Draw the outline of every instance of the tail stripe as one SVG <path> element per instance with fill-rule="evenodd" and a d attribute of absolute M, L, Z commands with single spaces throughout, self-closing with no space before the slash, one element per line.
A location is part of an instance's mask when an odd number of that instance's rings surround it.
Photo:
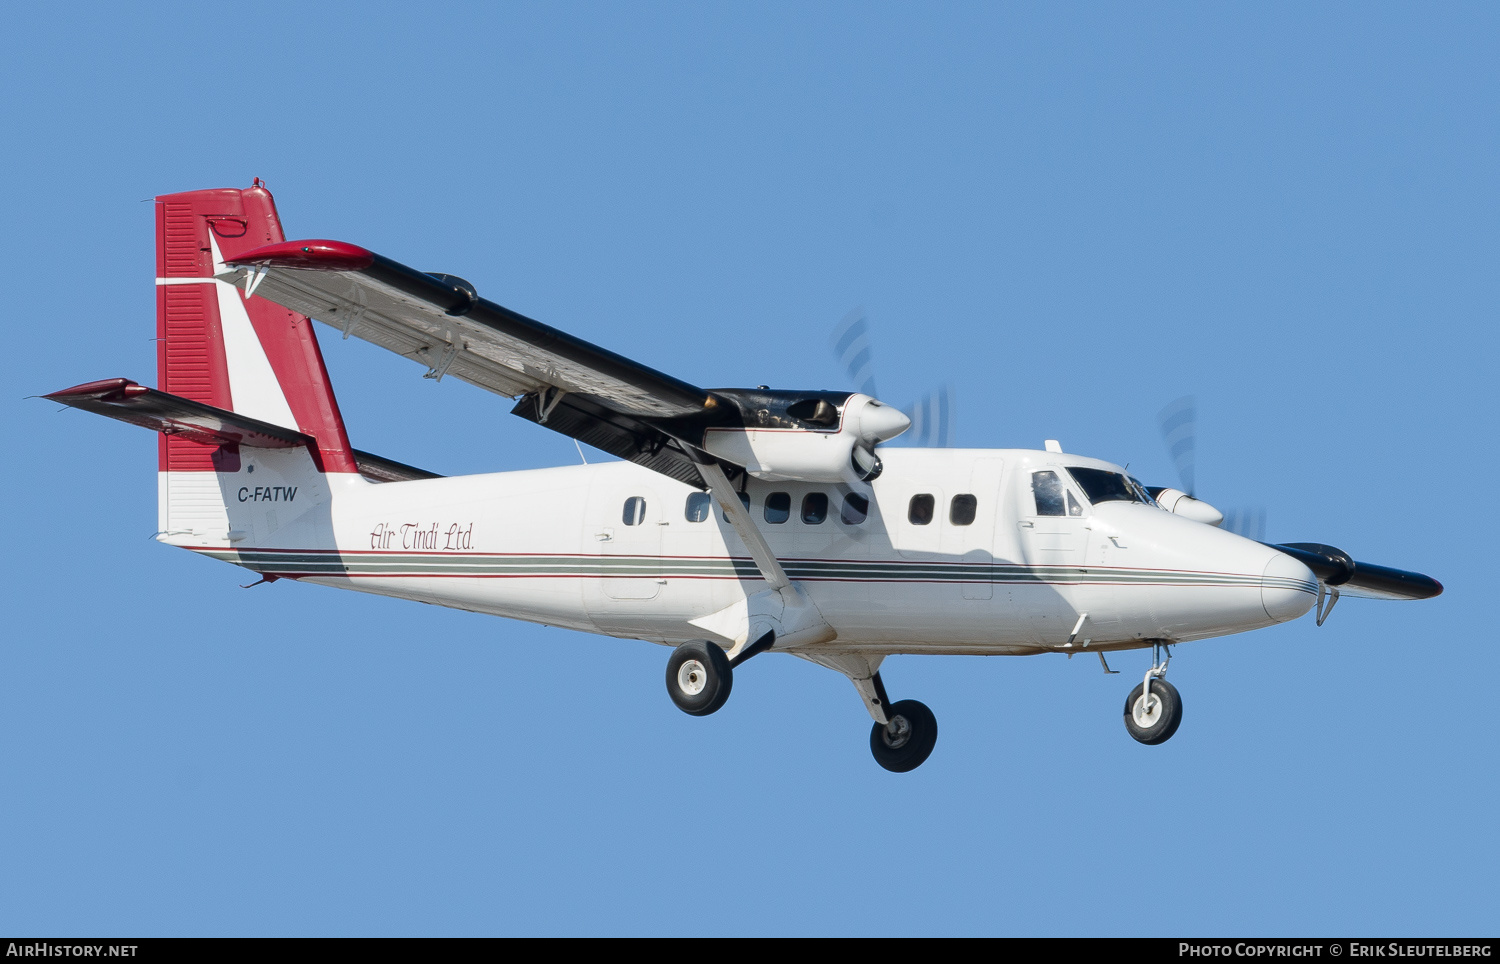
<path fill-rule="evenodd" d="M 298 430 L 298 423 L 289 406 L 281 383 L 274 372 L 237 289 L 226 282 L 214 282 L 228 367 L 228 379 L 236 413 L 294 430 Z M 215 265 L 222 264 L 222 258 L 215 240 L 210 236 Z"/>

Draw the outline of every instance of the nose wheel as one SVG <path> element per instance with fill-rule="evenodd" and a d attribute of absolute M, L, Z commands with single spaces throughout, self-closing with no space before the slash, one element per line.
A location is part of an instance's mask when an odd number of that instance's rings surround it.
<path fill-rule="evenodd" d="M 1177 730 L 1182 718 L 1182 702 L 1177 690 L 1163 678 L 1171 656 L 1154 664 L 1141 683 L 1130 692 L 1124 707 L 1124 724 L 1131 737 L 1143 744 L 1154 745 L 1166 742 Z"/>
<path fill-rule="evenodd" d="M 666 670 L 666 684 L 670 697 L 679 708 L 690 715 L 705 716 L 713 713 L 724 705 L 732 689 L 733 671 L 729 660 L 723 649 L 709 641 L 692 641 L 677 647 L 670 658 Z"/>

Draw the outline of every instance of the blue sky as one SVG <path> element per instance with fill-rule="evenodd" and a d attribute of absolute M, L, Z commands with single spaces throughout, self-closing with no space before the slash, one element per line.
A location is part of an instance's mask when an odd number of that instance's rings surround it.
<path fill-rule="evenodd" d="M 6 623 L 0 669 L 0 931 L 46 934 L 1493 934 L 1497 921 L 1496 658 L 1488 606 L 1497 572 L 1485 542 L 1496 468 L 1494 374 L 1500 168 L 1495 7 L 1481 4 L 801 5 L 270 5 L 11 9 L 0 47 L 5 215 L 0 258 L 9 305 L 4 489 Z M 155 193 L 247 184 L 258 175 L 274 190 L 289 235 L 348 239 L 415 266 L 463 275 L 494 300 L 698 384 L 844 387 L 826 333 L 856 304 L 869 313 L 882 395 L 901 403 L 946 380 L 955 387 L 962 446 L 1036 446 L 1049 437 L 1162 485 L 1174 477 L 1153 416 L 1180 394 L 1200 399 L 1198 490 L 1220 506 L 1264 506 L 1273 540 L 1333 542 L 1361 559 L 1433 573 L 1448 591 L 1430 603 L 1343 602 L 1332 618 L 1183 646 L 1171 670 L 1186 712 L 1170 744 L 1143 748 L 1124 734 L 1119 707 L 1145 656 L 1121 656 L 1118 678 L 1064 658 L 892 658 L 884 674 L 895 698 L 922 698 L 942 723 L 937 752 L 913 775 L 888 775 L 868 757 L 868 719 L 844 678 L 787 656 L 746 664 L 727 708 L 707 720 L 683 716 L 662 692 L 664 649 L 309 586 L 239 588 L 244 572 L 155 544 L 155 442 L 146 432 L 21 397 L 116 374 L 154 382 L 151 205 Z M 320 331 L 355 445 L 448 474 L 574 462 L 572 442 L 509 415 L 505 401 Z"/>

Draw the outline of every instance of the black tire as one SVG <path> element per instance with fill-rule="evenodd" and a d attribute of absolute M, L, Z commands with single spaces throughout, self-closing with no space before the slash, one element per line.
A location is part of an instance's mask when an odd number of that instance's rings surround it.
<path fill-rule="evenodd" d="M 1131 737 L 1145 745 L 1157 745 L 1165 742 L 1175 734 L 1182 719 L 1182 703 L 1178 691 L 1164 679 L 1154 679 L 1151 683 L 1152 698 L 1160 700 L 1160 710 L 1150 715 L 1148 723 L 1137 722 L 1135 715 L 1136 704 L 1144 696 L 1144 683 L 1137 685 L 1128 695 L 1124 709 L 1124 723 Z"/>
<path fill-rule="evenodd" d="M 723 707 L 731 692 L 733 670 L 723 649 L 712 642 L 692 641 L 679 646 L 670 657 L 666 672 L 667 689 L 674 703 L 687 714 L 704 717 Z"/>
<path fill-rule="evenodd" d="M 902 700 L 886 707 L 887 718 L 897 724 L 898 733 L 892 734 L 888 726 L 878 723 L 873 724 L 870 741 L 872 754 L 879 765 L 892 772 L 908 772 L 917 768 L 929 757 L 935 746 L 938 732 L 935 716 L 927 706 L 917 700 Z"/>

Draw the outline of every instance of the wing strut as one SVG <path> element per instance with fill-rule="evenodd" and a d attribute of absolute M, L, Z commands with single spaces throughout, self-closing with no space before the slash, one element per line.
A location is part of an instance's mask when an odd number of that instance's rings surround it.
<path fill-rule="evenodd" d="M 714 499 L 747 548 L 765 580 L 772 589 L 778 591 L 791 587 L 791 582 L 763 536 L 755 526 L 748 512 L 723 470 L 716 462 L 698 465 L 698 471 L 708 485 Z"/>
<path fill-rule="evenodd" d="M 734 643 L 727 653 L 732 662 L 739 662 L 779 644 L 785 649 L 835 640 L 837 634 L 802 587 L 792 582 L 762 534 L 757 528 L 721 466 L 711 462 L 697 465 L 698 471 L 727 519 L 749 551 L 768 587 L 722 611 L 692 622 Z"/>

